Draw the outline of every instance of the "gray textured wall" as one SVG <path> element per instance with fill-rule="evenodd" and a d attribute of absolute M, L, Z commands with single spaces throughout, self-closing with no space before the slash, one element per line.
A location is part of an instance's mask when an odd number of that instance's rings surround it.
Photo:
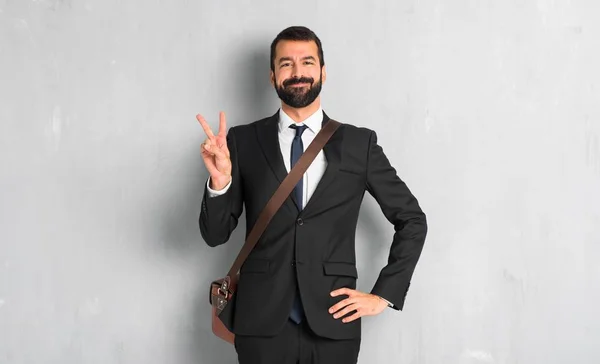
<path fill-rule="evenodd" d="M 235 363 L 234 350 L 211 335 L 207 289 L 210 280 L 224 274 L 242 241 L 244 219 L 228 245 L 212 250 L 203 243 L 196 223 L 206 174 L 198 149 L 204 135 L 194 116 L 202 112 L 216 127 L 219 110 L 225 110 L 232 126 L 274 113 L 279 101 L 268 83 L 268 46 L 275 34 L 288 25 L 302 24 L 313 28 L 323 41 L 329 77 L 323 92 L 323 106 L 332 118 L 377 129 L 382 146 L 427 213 L 431 230 L 403 312 L 390 311 L 365 321 L 360 363 L 420 363 L 593 364 L 600 362 L 600 131 L 600 3 L 594 0 L 380 1 L 371 4 L 328 1 L 58 0 L 0 0 L 0 363 L 127 364 Z M 393 230 L 368 194 L 358 228 L 359 288 L 369 290 L 386 258 Z"/>

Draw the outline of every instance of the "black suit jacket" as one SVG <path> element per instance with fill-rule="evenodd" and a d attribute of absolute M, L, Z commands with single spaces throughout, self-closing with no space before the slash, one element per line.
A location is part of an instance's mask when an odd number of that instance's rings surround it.
<path fill-rule="evenodd" d="M 360 207 L 366 190 L 374 197 L 395 230 L 387 265 L 383 267 L 371 292 L 392 302 L 397 310 L 402 309 L 413 272 L 422 250 L 427 230 L 426 217 L 415 198 L 390 164 L 377 140 L 376 133 L 372 130 L 343 123 L 326 145 L 324 151 L 328 164 L 324 174 L 314 193 L 301 212 L 292 193 L 276 214 L 240 270 L 233 330 L 236 335 L 252 335 L 265 336 L 277 334 L 288 319 L 295 290 L 298 285 L 309 326 L 319 335 L 333 339 L 360 338 L 361 319 L 346 324 L 328 313 L 329 307 L 347 296 L 331 297 L 330 291 L 343 287 L 356 288 L 357 275 L 355 249 L 355 234 Z M 246 237 L 261 211 L 287 174 L 278 142 L 278 112 L 271 116 L 249 124 L 231 127 L 227 137 L 232 163 L 232 184 L 225 194 L 209 198 L 205 189 L 199 220 L 201 234 L 207 244 L 213 247 L 226 243 L 237 225 L 244 206 L 246 214 Z M 323 124 L 330 118 L 324 113 Z"/>

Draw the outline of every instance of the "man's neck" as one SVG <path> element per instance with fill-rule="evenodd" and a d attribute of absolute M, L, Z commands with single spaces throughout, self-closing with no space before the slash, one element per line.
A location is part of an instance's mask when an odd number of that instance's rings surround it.
<path fill-rule="evenodd" d="M 305 120 L 317 111 L 320 107 L 320 100 L 318 97 L 314 102 L 307 106 L 303 108 L 294 108 L 287 105 L 283 103 L 281 105 L 282 110 L 293 120 L 297 123 L 299 123 Z"/>

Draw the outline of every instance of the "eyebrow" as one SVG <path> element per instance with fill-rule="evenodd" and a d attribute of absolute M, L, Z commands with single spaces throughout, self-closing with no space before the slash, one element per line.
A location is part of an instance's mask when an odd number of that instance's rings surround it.
<path fill-rule="evenodd" d="M 280 63 L 284 61 L 292 61 L 294 60 L 290 57 L 284 57 L 280 58 L 278 63 Z M 300 59 L 303 60 L 307 60 L 309 59 L 315 61 L 317 60 L 312 56 L 306 56 Z"/>

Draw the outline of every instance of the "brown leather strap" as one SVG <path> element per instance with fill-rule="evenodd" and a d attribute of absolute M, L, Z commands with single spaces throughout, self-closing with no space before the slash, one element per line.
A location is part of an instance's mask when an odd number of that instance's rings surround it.
<path fill-rule="evenodd" d="M 330 138 L 341 124 L 333 119 L 329 120 L 316 136 L 278 188 L 266 205 L 257 220 L 238 255 L 227 274 L 231 281 L 231 285 L 234 289 L 237 285 L 237 273 L 273 217 L 278 210 L 289 195 L 306 170 Z"/>

